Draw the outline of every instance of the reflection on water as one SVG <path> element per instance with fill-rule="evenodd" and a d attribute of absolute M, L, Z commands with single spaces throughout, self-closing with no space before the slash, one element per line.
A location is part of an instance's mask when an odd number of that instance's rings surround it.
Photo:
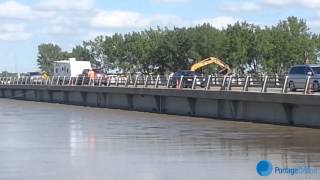
<path fill-rule="evenodd" d="M 269 159 L 274 165 L 282 167 L 294 167 L 307 166 L 320 167 L 320 130 L 269 125 L 215 120 L 209 119 L 154 114 L 116 110 L 100 109 L 30 102 L 4 100 L 0 98 L 0 179 L 63 179 L 108 180 L 119 179 L 148 180 L 171 179 L 183 179 L 187 180 L 200 179 L 260 179 L 255 170 L 256 163 L 262 159 Z M 286 176 L 272 175 L 267 179 L 319 179 L 319 176 Z"/>

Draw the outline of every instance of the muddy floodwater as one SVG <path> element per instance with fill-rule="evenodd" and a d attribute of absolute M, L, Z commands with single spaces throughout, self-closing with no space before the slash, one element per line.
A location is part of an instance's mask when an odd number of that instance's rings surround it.
<path fill-rule="evenodd" d="M 314 129 L 218 120 L 127 111 L 72 106 L 53 104 L 0 99 L 0 180 L 172 180 L 220 180 L 293 179 L 320 179 L 320 175 L 294 175 L 272 174 L 268 177 L 261 177 L 257 174 L 256 165 L 260 160 L 267 159 L 275 166 L 282 167 L 315 167 L 320 168 L 320 129 Z"/>

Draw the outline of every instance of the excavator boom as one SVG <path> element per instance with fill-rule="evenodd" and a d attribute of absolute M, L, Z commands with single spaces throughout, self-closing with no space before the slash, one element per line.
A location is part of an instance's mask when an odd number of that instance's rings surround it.
<path fill-rule="evenodd" d="M 223 69 L 220 71 L 224 71 L 227 70 L 229 74 L 231 71 L 231 70 L 229 66 L 219 59 L 212 57 L 211 57 L 203 60 L 202 60 L 199 62 L 193 65 L 192 64 L 191 71 L 195 71 L 205 66 L 212 64 L 216 64 Z"/>

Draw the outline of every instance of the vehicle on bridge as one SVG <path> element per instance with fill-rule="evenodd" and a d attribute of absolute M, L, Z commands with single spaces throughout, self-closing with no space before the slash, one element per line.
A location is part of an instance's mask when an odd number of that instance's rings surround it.
<path fill-rule="evenodd" d="M 219 66 L 222 69 L 219 71 L 219 75 L 220 74 L 226 75 L 231 73 L 231 69 L 228 64 L 225 63 L 221 60 L 217 58 L 213 57 L 208 57 L 210 58 L 207 58 L 198 62 L 198 63 L 192 65 L 191 70 L 192 71 L 196 71 L 201 68 L 202 68 L 211 64 L 215 64 Z"/>
<path fill-rule="evenodd" d="M 295 91 L 298 89 L 305 89 L 308 76 L 310 76 L 310 82 L 312 86 L 312 90 L 315 91 L 320 91 L 320 64 L 306 64 L 302 65 L 296 65 L 292 67 L 289 69 L 288 78 L 289 87 L 290 91 Z"/>
<path fill-rule="evenodd" d="M 76 61 L 76 59 L 74 58 L 69 58 L 69 60 L 57 61 L 55 61 L 53 65 L 54 67 L 54 76 L 67 77 L 75 77 L 83 72 L 84 69 L 90 69 L 91 67 L 91 63 L 88 61 Z"/>
<path fill-rule="evenodd" d="M 205 87 L 207 83 L 207 78 L 204 77 L 199 73 L 196 71 L 204 67 L 209 65 L 214 64 L 218 65 L 221 69 L 218 74 L 228 75 L 226 74 L 231 74 L 231 68 L 225 63 L 221 60 L 217 58 L 213 57 L 210 57 L 200 61 L 197 63 L 192 65 L 190 70 L 181 70 L 173 74 L 172 78 L 171 76 L 170 86 L 174 88 L 180 83 L 182 77 L 181 87 L 192 87 L 195 76 L 197 76 L 195 84 L 195 86 L 198 86 Z"/>
<path fill-rule="evenodd" d="M 101 79 L 101 84 L 105 85 L 107 84 L 108 76 L 102 69 L 92 69 L 95 73 L 95 79 L 94 81 L 96 85 L 100 83 L 99 82 Z M 78 80 L 77 85 L 83 84 L 81 83 L 87 84 L 89 81 L 88 73 L 90 69 L 84 69 L 81 74 L 78 75 Z"/>
<path fill-rule="evenodd" d="M 197 86 L 205 87 L 207 79 L 204 77 L 199 73 L 189 70 L 181 70 L 179 71 L 178 71 L 172 75 L 170 83 L 170 87 L 175 88 L 179 86 L 180 86 L 180 80 L 181 82 L 181 88 L 191 88 L 193 84 L 195 76 L 197 78 L 195 84 Z"/>

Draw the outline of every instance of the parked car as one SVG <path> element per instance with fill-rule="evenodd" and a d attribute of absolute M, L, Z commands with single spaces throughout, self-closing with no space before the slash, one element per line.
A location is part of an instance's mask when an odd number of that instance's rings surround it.
<path fill-rule="evenodd" d="M 292 67 L 289 69 L 288 78 L 289 87 L 290 91 L 295 91 L 298 89 L 305 89 L 308 75 L 309 76 L 311 76 L 310 82 L 312 86 L 312 90 L 315 91 L 319 91 L 320 89 L 320 64 L 308 65 L 310 64 L 306 65 L 296 65 Z"/>
<path fill-rule="evenodd" d="M 181 84 L 181 87 L 186 88 L 191 88 L 193 84 L 194 78 L 196 75 L 197 77 L 195 85 L 198 86 L 205 87 L 207 79 L 201 76 L 201 74 L 195 72 L 190 70 L 180 70 L 173 74 L 173 75 L 170 81 L 170 87 L 175 88 L 176 88 L 178 82 L 179 84 L 182 76 L 183 76 Z"/>

